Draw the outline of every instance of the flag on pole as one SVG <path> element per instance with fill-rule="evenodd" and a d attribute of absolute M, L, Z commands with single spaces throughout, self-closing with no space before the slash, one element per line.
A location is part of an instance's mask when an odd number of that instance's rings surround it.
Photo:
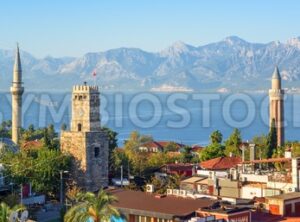
<path fill-rule="evenodd" d="M 94 81 L 94 85 L 96 85 L 96 71 L 94 70 L 92 74 Z"/>

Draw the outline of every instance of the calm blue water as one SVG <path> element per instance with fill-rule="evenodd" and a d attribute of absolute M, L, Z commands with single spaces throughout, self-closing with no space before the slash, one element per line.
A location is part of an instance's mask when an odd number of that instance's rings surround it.
<path fill-rule="evenodd" d="M 129 94 L 113 93 L 103 93 L 101 97 L 101 114 L 102 124 L 112 128 L 119 133 L 118 137 L 120 147 L 132 130 L 137 130 L 144 134 L 152 135 L 157 140 L 172 140 L 188 144 L 207 144 L 211 132 L 217 129 L 221 131 L 224 138 L 228 137 L 234 127 L 241 129 L 243 140 L 250 140 L 253 136 L 261 134 L 267 134 L 268 130 L 268 97 L 264 94 L 208 94 L 186 93 L 133 93 Z M 70 102 L 70 93 L 25 93 L 23 99 L 23 126 L 27 127 L 31 123 L 38 127 L 42 127 L 52 123 L 59 130 L 62 123 L 69 125 L 71 100 Z M 289 140 L 300 140 L 299 128 L 300 126 L 300 95 L 288 95 L 285 100 L 286 138 Z M 0 121 L 4 120 L 11 119 L 11 97 L 9 93 L 0 93 Z M 211 99 L 209 105 L 207 99 Z"/>

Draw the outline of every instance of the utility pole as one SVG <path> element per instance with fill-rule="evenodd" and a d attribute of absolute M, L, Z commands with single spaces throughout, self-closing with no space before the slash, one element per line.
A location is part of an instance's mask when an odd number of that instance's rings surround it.
<path fill-rule="evenodd" d="M 63 171 L 60 171 L 60 204 L 63 205 Z"/>
<path fill-rule="evenodd" d="M 63 184 L 64 186 L 63 174 L 65 173 L 69 173 L 69 171 L 64 171 L 60 170 L 59 173 L 60 171 L 60 203 L 62 207 L 64 204 L 64 188 Z"/>
<path fill-rule="evenodd" d="M 127 166 L 128 168 L 128 181 L 130 181 L 130 170 L 129 161 Z"/>
<path fill-rule="evenodd" d="M 20 202 L 22 206 L 23 202 L 23 184 L 21 184 L 21 188 L 20 191 L 21 189 L 20 198 Z"/>
<path fill-rule="evenodd" d="M 121 188 L 123 188 L 123 165 L 121 165 Z"/>

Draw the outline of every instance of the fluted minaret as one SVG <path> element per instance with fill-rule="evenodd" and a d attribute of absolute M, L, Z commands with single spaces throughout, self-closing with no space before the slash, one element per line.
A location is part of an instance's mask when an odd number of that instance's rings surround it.
<path fill-rule="evenodd" d="M 283 102 L 284 90 L 281 89 L 281 77 L 277 66 L 276 66 L 272 76 L 272 87 L 269 91 L 270 107 L 270 127 L 273 119 L 275 120 L 275 126 L 277 130 L 277 142 L 278 146 L 282 146 L 284 143 L 284 106 Z"/>
<path fill-rule="evenodd" d="M 17 44 L 14 67 L 13 72 L 13 80 L 11 89 L 12 99 L 12 139 L 17 145 L 19 142 L 20 134 L 20 130 L 22 122 L 22 95 L 24 91 L 24 89 L 22 85 L 22 72 L 20 56 L 19 50 L 19 46 Z"/>

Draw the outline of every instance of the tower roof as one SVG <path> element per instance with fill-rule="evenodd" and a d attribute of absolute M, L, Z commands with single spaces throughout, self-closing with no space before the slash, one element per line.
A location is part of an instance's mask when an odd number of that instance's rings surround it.
<path fill-rule="evenodd" d="M 273 79 L 281 79 L 281 77 L 277 66 L 276 65 L 273 73 L 272 78 Z"/>
<path fill-rule="evenodd" d="M 16 52 L 15 56 L 14 69 L 14 77 L 13 81 L 16 82 L 21 82 L 21 77 L 22 79 L 21 75 L 22 71 L 21 65 L 21 62 L 19 50 L 19 45 L 17 44 Z"/>

